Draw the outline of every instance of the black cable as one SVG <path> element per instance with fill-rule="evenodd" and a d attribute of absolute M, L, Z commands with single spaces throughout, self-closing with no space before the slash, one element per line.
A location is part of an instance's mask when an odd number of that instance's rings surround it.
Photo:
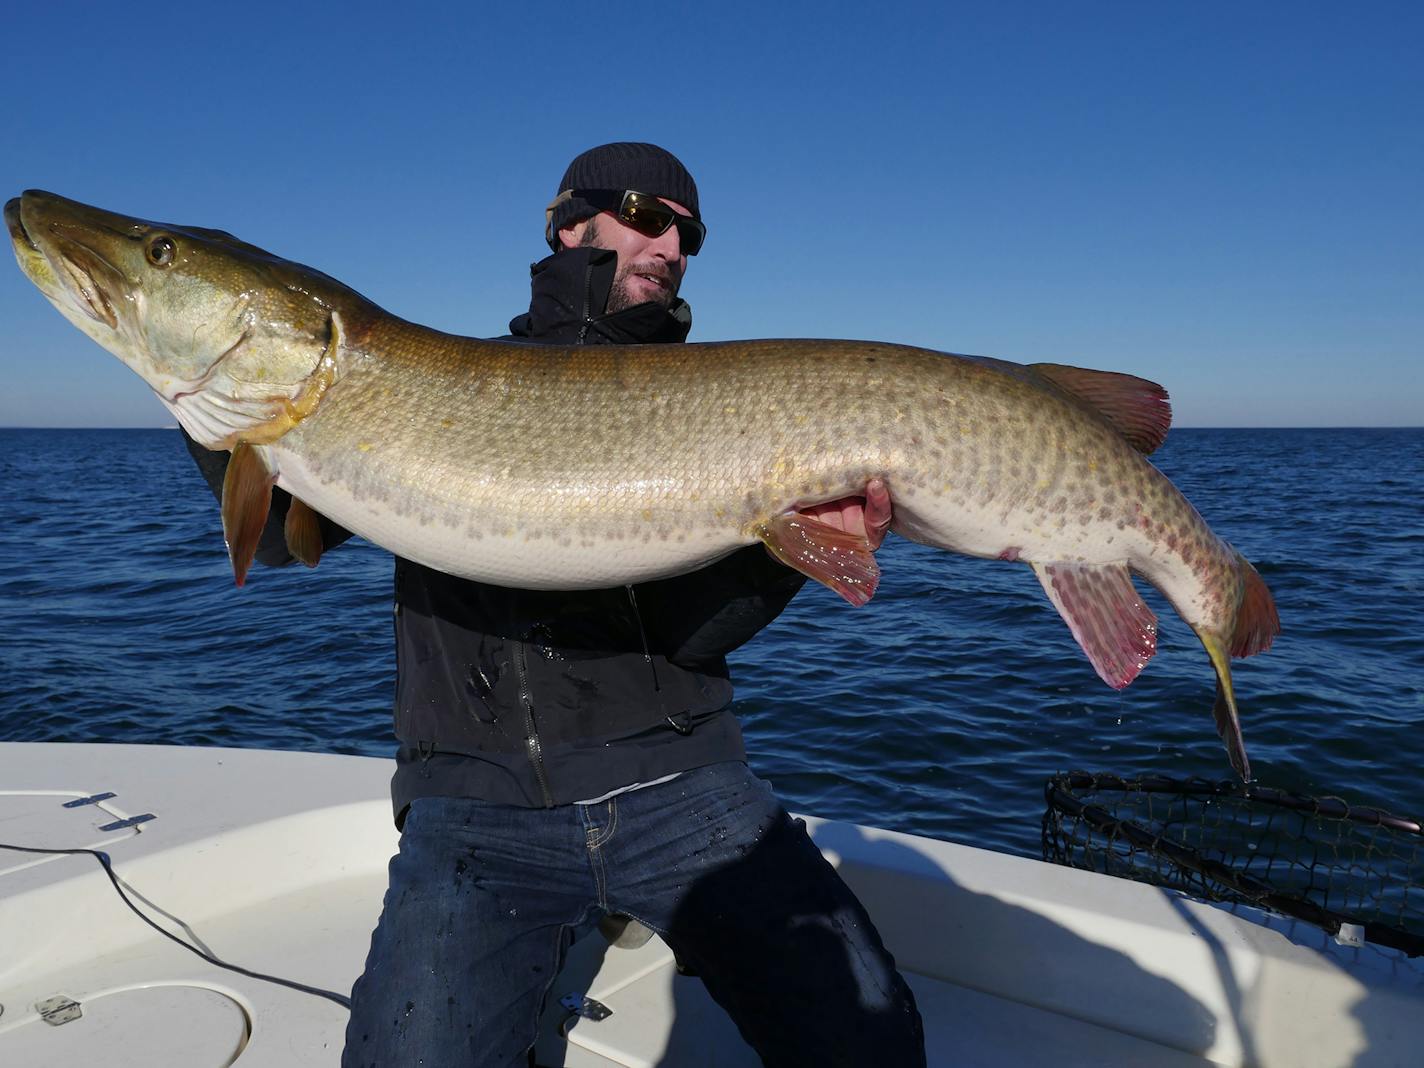
<path fill-rule="evenodd" d="M 350 999 L 344 995 L 291 980 L 249 970 L 219 959 L 166 930 L 141 911 L 126 894 L 118 880 L 107 853 L 90 849 L 52 849 L 29 847 L 0 843 L 0 848 L 22 852 L 51 855 L 76 855 L 85 854 L 95 857 L 102 866 L 114 888 L 128 908 L 157 932 L 215 966 L 258 980 L 272 983 L 332 1001 L 349 1010 L 351 1006 Z"/>

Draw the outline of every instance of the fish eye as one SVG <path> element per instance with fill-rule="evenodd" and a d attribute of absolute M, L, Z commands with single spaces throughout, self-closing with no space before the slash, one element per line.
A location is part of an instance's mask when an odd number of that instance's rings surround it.
<path fill-rule="evenodd" d="M 150 263 L 159 267 L 166 267 L 172 264 L 176 255 L 176 245 L 171 239 L 165 236 L 159 236 L 149 243 L 147 250 L 147 257 Z"/>

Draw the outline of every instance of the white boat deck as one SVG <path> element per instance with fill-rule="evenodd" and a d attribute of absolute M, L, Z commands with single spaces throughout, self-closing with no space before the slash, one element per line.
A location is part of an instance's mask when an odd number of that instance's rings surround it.
<path fill-rule="evenodd" d="M 866 903 L 916 993 L 926 1024 L 931 1065 L 1095 1065 L 1416 1066 L 1424 1059 L 1424 962 L 1374 947 L 1343 947 L 1307 925 L 1230 912 L 1154 888 L 967 847 L 850 825 L 808 820 L 814 836 Z M 162 924 L 235 964 L 346 994 L 362 965 L 385 885 L 385 864 L 396 843 L 386 790 L 392 765 L 385 760 L 244 750 L 0 743 L 0 842 L 44 848 L 102 848 L 135 901 Z M 90 856 L 39 856 L 0 850 L 0 1065 L 12 1068 L 76 1066 L 336 1066 L 347 1012 L 335 1003 L 217 968 L 160 937 L 129 911 Z M 756 1060 L 696 979 L 676 975 L 671 954 L 657 938 L 637 951 L 611 948 L 595 935 L 576 946 L 551 995 L 586 994 L 613 1010 L 604 1020 L 578 1019 L 558 1038 L 563 1012 L 554 1004 L 537 1052 L 540 1064 L 606 1068 L 756 1065 Z M 157 817 L 136 826 L 101 829 L 145 813 Z M 61 1024 L 64 1000 L 78 1002 L 78 1017 Z M 65 803 L 107 792 L 114 797 L 68 808 Z"/>

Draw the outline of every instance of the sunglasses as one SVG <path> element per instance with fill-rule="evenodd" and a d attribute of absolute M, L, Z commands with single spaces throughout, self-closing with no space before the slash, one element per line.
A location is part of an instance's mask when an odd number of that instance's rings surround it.
<path fill-rule="evenodd" d="M 588 190 L 573 190 L 572 195 L 603 211 L 613 212 L 619 220 L 639 233 L 649 237 L 661 236 L 672 226 L 677 225 L 682 253 L 691 257 L 698 253 L 705 239 L 706 227 L 700 220 L 677 212 L 654 196 L 636 191 Z"/>

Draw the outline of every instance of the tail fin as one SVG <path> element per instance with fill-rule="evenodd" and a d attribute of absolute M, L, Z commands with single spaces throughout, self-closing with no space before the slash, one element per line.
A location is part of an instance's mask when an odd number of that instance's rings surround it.
<path fill-rule="evenodd" d="M 1250 783 L 1251 779 L 1249 759 L 1246 754 L 1230 669 L 1230 657 L 1225 643 L 1217 636 L 1198 629 L 1197 633 L 1210 658 L 1217 677 L 1217 684 L 1213 715 L 1218 733 L 1226 747 L 1231 764 L 1244 783 Z"/>
<path fill-rule="evenodd" d="M 1252 656 L 1269 648 L 1280 629 L 1278 614 L 1270 591 L 1252 565 L 1241 554 L 1235 553 L 1243 588 L 1230 638 L 1198 630 L 1198 635 L 1208 653 L 1217 677 L 1217 687 L 1213 714 L 1218 733 L 1226 747 L 1233 768 L 1245 783 L 1251 782 L 1250 766 L 1245 749 L 1230 668 L 1230 658 Z"/>
<path fill-rule="evenodd" d="M 1249 758 L 1246 753 L 1239 715 L 1235 702 L 1229 672 L 1224 683 L 1219 678 L 1213 710 L 1213 716 L 1219 735 L 1226 747 L 1231 764 L 1243 783 L 1249 784 L 1252 780 Z"/>
<path fill-rule="evenodd" d="M 1235 553 L 1244 587 L 1231 639 L 1230 652 L 1233 657 L 1248 657 L 1269 649 L 1275 636 L 1280 632 L 1279 618 L 1271 593 L 1255 569 L 1240 553 Z"/>

